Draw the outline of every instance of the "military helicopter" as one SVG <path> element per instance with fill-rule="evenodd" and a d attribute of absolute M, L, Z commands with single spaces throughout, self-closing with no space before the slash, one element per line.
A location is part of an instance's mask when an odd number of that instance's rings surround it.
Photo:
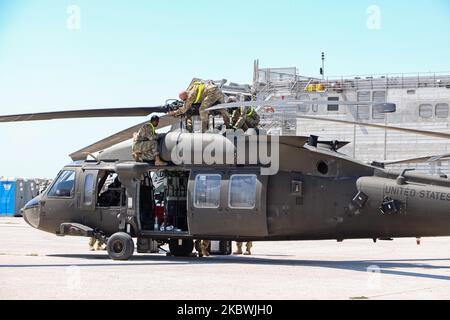
<path fill-rule="evenodd" d="M 47 190 L 24 207 L 23 214 L 25 221 L 34 228 L 60 236 L 94 237 L 107 244 L 108 257 L 115 260 L 128 260 L 135 252 L 135 238 L 138 253 L 157 253 L 161 245 L 167 244 L 173 256 L 189 256 L 194 248 L 194 239 L 205 239 L 221 241 L 278 241 L 304 240 L 387 239 L 403 237 L 425 237 L 450 236 L 450 180 L 446 177 L 438 177 L 416 174 L 407 170 L 400 172 L 385 169 L 382 163 L 363 164 L 338 151 L 349 142 L 322 141 L 317 136 L 267 136 L 264 132 L 223 130 L 212 133 L 188 133 L 183 128 L 183 120 L 166 115 L 161 118 L 160 127 L 173 126 L 174 130 L 160 136 L 161 158 L 170 165 L 163 168 L 133 161 L 130 137 L 144 124 L 139 124 L 93 144 L 70 155 L 74 162 L 64 167 Z M 155 112 L 167 112 L 179 106 L 179 101 L 159 107 L 89 110 L 0 116 L 0 122 L 26 121 L 94 117 L 145 116 Z M 325 121 L 383 128 L 448 139 L 450 134 L 332 119 L 303 116 L 314 121 Z M 312 102 L 299 100 L 286 102 L 253 101 L 219 105 L 209 109 L 232 108 L 244 105 L 280 107 L 289 104 L 307 104 Z M 366 102 L 386 112 L 395 112 L 395 104 Z M 352 102 L 313 101 L 317 104 L 337 103 L 351 105 Z M 215 146 L 208 159 L 203 156 L 211 145 Z M 162 181 L 163 192 L 158 193 L 157 181 Z M 268 158 L 277 163 L 274 171 Z"/>

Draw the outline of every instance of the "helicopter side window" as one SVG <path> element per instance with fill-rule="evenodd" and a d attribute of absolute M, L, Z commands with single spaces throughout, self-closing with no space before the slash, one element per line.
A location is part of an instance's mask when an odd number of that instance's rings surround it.
<path fill-rule="evenodd" d="M 229 207 L 233 209 L 254 209 L 256 205 L 256 197 L 257 179 L 256 175 L 233 175 L 230 180 L 229 193 Z"/>
<path fill-rule="evenodd" d="M 201 174 L 196 176 L 195 182 L 194 197 L 194 206 L 197 208 L 202 208 L 215 209 L 219 208 L 220 204 L 221 179 L 221 175 L 215 174 Z"/>
<path fill-rule="evenodd" d="M 99 178 L 98 187 L 99 192 L 98 196 L 98 200 L 97 207 L 117 207 L 125 204 L 125 198 L 123 194 L 122 185 L 118 177 L 117 173 L 108 171 L 104 173 L 103 177 Z"/>
<path fill-rule="evenodd" d="M 66 170 L 61 173 L 54 184 L 53 185 L 48 194 L 49 197 L 73 197 L 74 193 L 75 183 L 75 178 L 76 176 L 75 171 L 70 170 Z"/>
<path fill-rule="evenodd" d="M 92 174 L 88 174 L 85 179 L 84 192 L 84 204 L 87 205 L 91 205 L 93 200 L 94 182 L 94 175 Z"/>

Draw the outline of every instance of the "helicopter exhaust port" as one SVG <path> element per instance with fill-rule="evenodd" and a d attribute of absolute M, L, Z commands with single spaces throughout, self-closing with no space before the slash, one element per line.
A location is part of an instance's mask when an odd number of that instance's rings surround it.
<path fill-rule="evenodd" d="M 308 145 L 312 147 L 317 147 L 318 145 L 319 137 L 314 135 L 311 135 L 309 139 L 308 140 Z"/>

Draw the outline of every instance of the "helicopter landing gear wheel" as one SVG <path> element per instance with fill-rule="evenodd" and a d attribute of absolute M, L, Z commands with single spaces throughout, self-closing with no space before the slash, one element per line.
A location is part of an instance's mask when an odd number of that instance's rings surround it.
<path fill-rule="evenodd" d="M 194 248 L 194 242 L 191 240 L 185 240 L 171 239 L 169 242 L 169 248 L 170 252 L 173 256 L 180 257 L 186 257 L 190 256 Z"/>
<path fill-rule="evenodd" d="M 127 260 L 133 255 L 135 247 L 133 240 L 129 234 L 121 232 L 112 235 L 109 239 L 107 243 L 107 250 L 109 257 L 113 260 Z"/>

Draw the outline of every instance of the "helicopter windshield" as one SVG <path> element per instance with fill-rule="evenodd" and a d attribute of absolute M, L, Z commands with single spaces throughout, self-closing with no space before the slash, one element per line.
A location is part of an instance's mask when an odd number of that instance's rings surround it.
<path fill-rule="evenodd" d="M 65 170 L 67 171 L 62 171 L 62 173 L 60 174 L 50 190 L 48 194 L 49 197 L 71 197 L 74 195 L 75 179 L 75 171 L 69 170 Z"/>

